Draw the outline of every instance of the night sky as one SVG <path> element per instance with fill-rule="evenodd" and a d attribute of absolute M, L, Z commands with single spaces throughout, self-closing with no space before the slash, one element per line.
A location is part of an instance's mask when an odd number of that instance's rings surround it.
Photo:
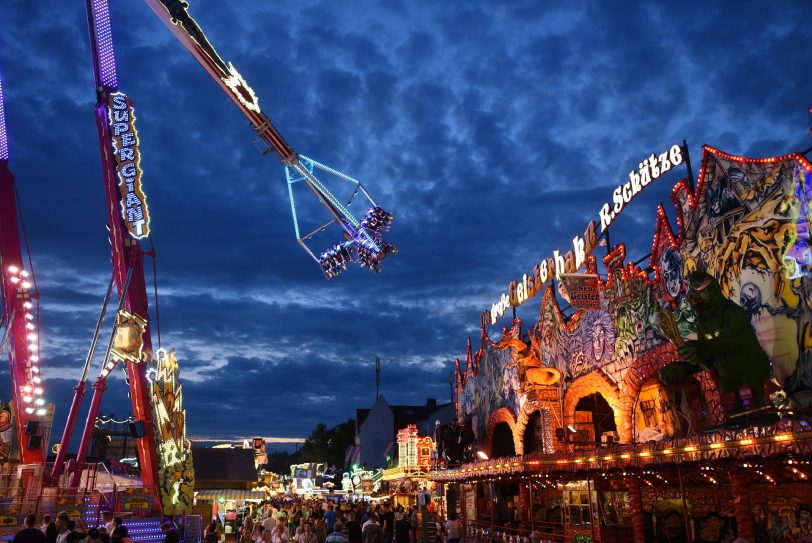
<path fill-rule="evenodd" d="M 378 275 L 356 267 L 328 282 L 295 241 L 282 165 L 272 156 L 262 157 L 251 144 L 254 136 L 245 118 L 143 2 L 115 0 L 110 6 L 120 89 L 134 100 L 158 269 L 162 345 L 178 349 L 191 437 L 306 437 L 318 420 L 334 425 L 374 402 L 374 357 L 382 358 L 382 392 L 390 403 L 424 403 L 429 396 L 448 402 L 453 359 L 463 356 L 468 335 L 478 346 L 479 316 L 507 287 L 556 249 L 566 249 L 642 159 L 687 139 L 696 174 L 705 142 L 735 155 L 770 156 L 809 148 L 808 108 L 812 100 L 809 2 L 684 2 L 668 4 L 604 2 L 417 2 L 239 1 L 191 0 L 191 12 L 225 60 L 232 61 L 260 97 L 260 104 L 296 150 L 360 179 L 378 202 L 396 215 L 388 240 L 401 248 Z M 12 170 L 17 178 L 41 297 L 43 373 L 47 399 L 56 403 L 54 438 L 60 434 L 110 274 L 105 204 L 93 110 L 95 97 L 83 1 L 70 1 L 33 9 L 30 0 L 5 0 L 0 18 L 0 67 L 5 93 Z M 656 210 L 685 169 L 650 184 L 612 227 L 612 242 L 626 241 L 631 260 L 650 249 Z M 101 410 L 123 417 L 130 411 L 122 372 L 116 370 Z M 519 310 L 527 325 L 536 320 L 539 296 Z M 3 368 L 0 398 L 9 396 L 8 367 Z"/>

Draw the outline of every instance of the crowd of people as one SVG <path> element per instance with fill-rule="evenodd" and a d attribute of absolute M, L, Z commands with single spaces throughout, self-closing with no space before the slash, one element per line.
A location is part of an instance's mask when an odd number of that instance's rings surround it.
<path fill-rule="evenodd" d="M 450 513 L 448 519 L 441 523 L 432 510 L 424 511 L 425 518 L 421 518 L 415 506 L 405 507 L 388 503 L 374 504 L 363 502 L 338 504 L 316 499 L 289 498 L 268 501 L 246 514 L 237 532 L 227 539 L 226 530 L 214 519 L 203 532 L 203 543 L 221 543 L 228 540 L 238 543 L 417 543 L 423 540 L 425 529 L 425 541 L 432 543 L 459 543 L 462 527 L 454 512 Z M 15 536 L 11 543 L 133 543 L 120 517 L 114 518 L 110 512 L 104 511 L 99 526 L 87 528 L 81 519 L 73 520 L 64 512 L 52 519 L 50 514 L 44 514 L 39 525 L 34 514 L 26 516 L 24 527 Z M 165 543 L 180 543 L 180 535 L 174 523 L 168 517 L 161 525 Z"/>
<path fill-rule="evenodd" d="M 40 525 L 36 526 L 37 520 L 35 515 L 29 514 L 25 519 L 23 528 L 15 536 L 11 543 L 132 543 L 128 531 L 121 518 L 113 518 L 110 512 L 104 511 L 102 518 L 102 523 L 97 527 L 86 527 L 81 519 L 74 520 L 70 519 L 67 513 L 59 513 L 54 520 L 50 514 L 44 514 Z M 164 543 L 180 543 L 179 531 L 170 519 L 165 519 L 161 525 L 161 529 L 164 534 Z"/>
<path fill-rule="evenodd" d="M 336 504 L 315 499 L 292 499 L 267 501 L 245 517 L 234 538 L 240 543 L 418 543 L 418 527 L 425 526 L 427 539 L 431 543 L 459 543 L 461 528 L 460 522 L 452 512 L 446 522 L 440 523 L 432 512 L 426 512 L 426 519 L 419 518 L 417 507 L 393 506 L 387 503 L 371 504 L 365 502 Z M 203 543 L 218 543 L 222 536 L 220 526 L 215 520 L 204 531 Z"/>

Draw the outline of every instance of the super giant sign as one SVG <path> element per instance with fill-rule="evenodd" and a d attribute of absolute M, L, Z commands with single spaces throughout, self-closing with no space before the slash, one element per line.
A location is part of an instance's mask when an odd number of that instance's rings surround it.
<path fill-rule="evenodd" d="M 550 281 L 560 279 L 562 274 L 571 274 L 577 272 L 583 265 L 598 243 L 597 222 L 590 221 L 583 236 L 575 236 L 572 241 L 573 249 L 564 254 L 557 250 L 553 252 L 553 256 L 541 261 L 530 274 L 524 274 L 521 280 L 510 282 L 507 289 L 492 306 L 481 314 L 481 325 L 485 327 L 496 323 L 509 307 L 515 307 L 534 297 L 537 293 L 542 291 Z M 616 187 L 613 192 L 612 203 L 605 203 L 599 211 L 601 233 L 606 230 L 631 200 L 644 188 L 668 171 L 684 162 L 683 152 L 688 152 L 678 145 L 674 145 L 667 151 L 660 154 L 653 154 L 639 163 L 638 170 L 630 172 L 628 181 Z"/>
<path fill-rule="evenodd" d="M 124 93 L 116 92 L 109 95 L 108 102 L 109 123 L 112 139 L 113 152 L 115 159 L 121 197 L 121 213 L 130 235 L 137 240 L 149 236 L 149 213 L 146 201 L 146 195 L 142 192 L 139 143 L 137 132 L 134 125 L 135 117 L 131 101 Z"/>

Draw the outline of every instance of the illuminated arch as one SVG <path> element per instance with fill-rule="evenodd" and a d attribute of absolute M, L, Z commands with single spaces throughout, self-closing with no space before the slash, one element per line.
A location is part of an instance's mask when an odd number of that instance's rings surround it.
<path fill-rule="evenodd" d="M 612 409 L 614 413 L 615 424 L 619 435 L 623 435 L 625 428 L 625 421 L 622 415 L 620 401 L 620 392 L 618 386 L 614 383 L 600 370 L 596 370 L 575 380 L 569 387 L 564 398 L 564 419 L 566 425 L 575 425 L 575 409 L 580 399 L 591 394 L 599 393 Z"/>
<path fill-rule="evenodd" d="M 545 453 L 553 453 L 555 449 L 552 437 L 554 428 L 553 423 L 553 413 L 550 406 L 542 405 L 537 405 L 528 401 L 524 405 L 522 410 L 516 422 L 516 430 L 515 434 L 519 437 L 518 447 L 516 449 L 518 455 L 524 455 L 524 437 L 527 425 L 531 417 L 535 412 L 539 412 L 541 417 L 543 427 L 545 431 L 544 450 Z"/>
<path fill-rule="evenodd" d="M 517 455 L 521 454 L 521 435 L 517 433 L 517 426 L 515 418 L 512 412 L 507 408 L 502 408 L 495 410 L 491 415 L 488 422 L 486 443 L 488 456 L 491 457 L 493 450 L 493 435 L 495 427 L 500 423 L 507 423 L 511 431 L 513 439 L 514 449 Z"/>
<path fill-rule="evenodd" d="M 633 424 L 634 410 L 638 396 L 644 383 L 651 378 L 658 377 L 659 370 L 669 364 L 680 360 L 676 347 L 669 342 L 646 353 L 636 360 L 631 368 L 626 372 L 622 385 L 621 404 L 623 423 L 623 431 L 618 425 L 618 431 L 621 442 L 626 443 L 633 441 Z M 707 371 L 696 374 L 705 400 L 711 410 L 711 419 L 716 423 L 724 423 L 724 416 L 722 412 L 717 383 Z"/>

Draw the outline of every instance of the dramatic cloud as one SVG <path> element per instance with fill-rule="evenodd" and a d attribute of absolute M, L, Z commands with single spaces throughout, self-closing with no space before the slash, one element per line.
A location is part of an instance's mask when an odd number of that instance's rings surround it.
<path fill-rule="evenodd" d="M 179 351 L 191 434 L 210 438 L 258 435 L 302 438 L 319 419 L 334 425 L 374 402 L 374 356 L 383 360 L 382 391 L 390 403 L 423 403 L 428 396 L 447 401 L 453 359 L 464 354 L 466 337 L 478 335 L 479 315 L 509 283 L 556 249 L 565 249 L 640 160 L 686 138 L 697 173 L 703 142 L 735 154 L 775 155 L 809 148 L 806 113 L 810 99 L 808 68 L 812 63 L 806 2 L 747 2 L 670 4 L 589 2 L 542 6 L 535 2 L 511 2 L 506 5 L 418 2 L 283 2 L 191 0 L 191 11 L 224 58 L 235 64 L 260 97 L 260 103 L 295 149 L 363 181 L 377 201 L 397 216 L 389 239 L 401 249 L 378 276 L 356 268 L 329 283 L 295 242 L 281 164 L 255 150 L 249 124 L 144 3 L 110 2 L 120 86 L 134 99 L 157 258 L 161 341 Z M 32 16 L 29 2 L 11 0 L 0 18 L 0 56 L 12 157 L 41 294 L 44 374 L 50 399 L 57 403 L 55 435 L 60 433 L 110 276 L 105 206 L 93 113 L 94 94 L 85 16 L 80 3 Z M 649 251 L 657 202 L 667 200 L 681 169 L 649 186 L 612 227 L 612 242 L 625 241 L 634 260 Z M 105 395 L 104 412 L 126 415 L 129 400 L 118 372 Z M 528 303 L 519 314 L 531 322 L 538 308 Z M 319 211 L 302 196 L 303 213 Z M 147 263 L 152 308 L 152 262 Z"/>

